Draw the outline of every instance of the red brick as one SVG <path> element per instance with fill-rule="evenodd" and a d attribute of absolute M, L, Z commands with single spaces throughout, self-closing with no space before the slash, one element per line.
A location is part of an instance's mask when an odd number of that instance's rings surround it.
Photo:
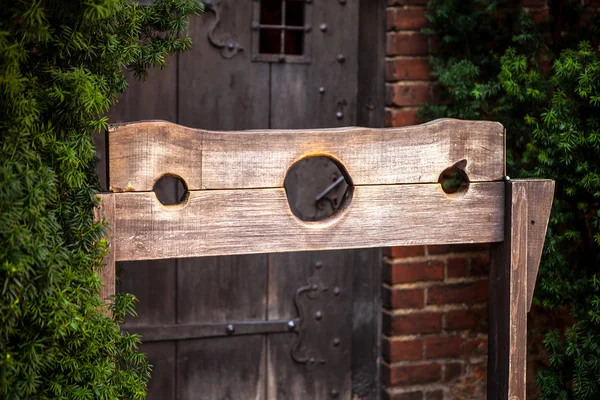
<path fill-rule="evenodd" d="M 434 390 L 436 391 L 431 391 L 426 393 L 426 395 L 425 400 L 444 400 L 444 394 L 443 390 Z"/>
<path fill-rule="evenodd" d="M 471 262 L 470 275 L 473 276 L 489 276 L 489 268 L 490 262 L 489 253 L 483 256 L 479 256 L 472 258 Z"/>
<path fill-rule="evenodd" d="M 431 364 L 410 365 L 394 366 L 384 365 L 383 377 L 386 385 L 411 384 L 421 384 L 435 382 L 439 381 L 441 378 L 441 365 L 438 363 L 429 363 Z"/>
<path fill-rule="evenodd" d="M 431 68 L 427 59 L 419 58 L 405 58 L 401 59 L 388 60 L 386 63 L 386 80 L 391 81 L 404 80 L 402 81 L 411 80 L 431 80 Z"/>
<path fill-rule="evenodd" d="M 423 400 L 423 392 L 418 391 L 395 393 L 385 390 L 384 390 L 382 398 L 384 400 Z"/>
<path fill-rule="evenodd" d="M 466 343 L 465 342 L 464 355 L 467 357 L 476 357 L 487 356 L 488 343 L 487 339 L 468 339 Z"/>
<path fill-rule="evenodd" d="M 461 376 L 462 374 L 462 363 L 458 362 L 453 362 L 445 364 L 444 369 L 444 381 L 446 382 L 451 381 Z"/>
<path fill-rule="evenodd" d="M 457 357 L 461 354 L 462 346 L 462 338 L 458 336 L 441 336 L 439 337 L 430 337 L 425 340 L 425 358 Z"/>
<path fill-rule="evenodd" d="M 429 245 L 428 247 L 427 245 L 428 253 L 428 254 L 432 255 L 445 254 L 450 253 L 452 248 L 450 245 Z"/>
<path fill-rule="evenodd" d="M 410 32 L 393 32 L 387 34 L 386 45 L 386 54 L 390 56 L 399 55 L 416 56 L 428 54 L 428 38 L 424 35 L 420 33 Z"/>
<path fill-rule="evenodd" d="M 444 279 L 444 265 L 442 261 L 430 261 L 428 262 L 418 262 L 394 264 L 388 264 L 384 266 L 385 280 L 386 282 L 394 284 L 401 283 L 409 283 L 423 281 L 440 281 Z"/>
<path fill-rule="evenodd" d="M 413 8 L 387 8 L 387 30 L 418 30 L 427 26 L 428 22 L 425 16 L 425 7 L 417 7 Z"/>
<path fill-rule="evenodd" d="M 410 361 L 419 360 L 423 358 L 423 340 L 391 340 L 387 338 L 383 340 L 383 346 L 382 350 L 384 359 L 389 362 Z"/>
<path fill-rule="evenodd" d="M 466 277 L 468 269 L 467 266 L 467 258 L 461 257 L 457 258 L 451 258 L 447 260 L 447 278 L 453 278 Z"/>
<path fill-rule="evenodd" d="M 447 312 L 445 319 L 445 329 L 450 330 L 477 330 L 483 332 L 487 331 L 487 308 L 482 308 L 480 309 L 457 310 Z"/>
<path fill-rule="evenodd" d="M 487 366 L 486 362 L 482 362 L 482 363 L 473 364 L 472 369 L 473 367 L 473 374 L 474 378 L 480 381 L 487 381 Z"/>
<path fill-rule="evenodd" d="M 396 258 L 403 258 L 419 256 L 424 256 L 424 246 L 402 246 L 400 247 L 391 247 L 385 249 L 385 255 L 389 257 Z"/>
<path fill-rule="evenodd" d="M 390 84 L 386 85 L 386 101 L 388 106 L 416 106 L 428 103 L 430 96 L 431 88 L 429 84 L 421 83 L 412 83 L 410 84 Z"/>
<path fill-rule="evenodd" d="M 387 336 L 416 334 L 437 333 L 441 332 L 441 328 L 442 312 L 416 312 L 418 313 L 392 315 L 384 312 L 383 319 L 383 328 L 384 332 Z"/>
<path fill-rule="evenodd" d="M 485 302 L 487 301 L 488 280 L 484 281 L 454 284 L 447 284 L 435 286 L 428 289 L 427 298 L 427 304 L 441 305 L 442 304 L 473 304 Z"/>
<path fill-rule="evenodd" d="M 386 112 L 386 120 L 385 125 L 388 127 L 399 127 L 404 126 L 415 125 L 421 122 L 417 117 L 418 111 L 417 109 L 409 109 L 391 110 L 387 109 Z M 423 248 L 423 246 L 420 247 Z"/>
<path fill-rule="evenodd" d="M 422 308 L 424 304 L 424 289 L 395 289 L 386 287 L 383 291 L 382 296 L 383 306 L 395 309 L 403 309 Z"/>

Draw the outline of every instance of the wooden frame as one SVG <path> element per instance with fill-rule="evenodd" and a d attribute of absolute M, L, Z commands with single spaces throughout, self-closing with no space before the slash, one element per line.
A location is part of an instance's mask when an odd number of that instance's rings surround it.
<path fill-rule="evenodd" d="M 191 129 L 158 120 L 117 126 L 109 132 L 109 170 L 111 193 L 104 193 L 96 217 L 108 219 L 110 248 L 105 260 L 103 298 L 114 295 L 115 261 L 292 251 L 453 243 L 494 243 L 490 276 L 488 390 L 488 399 L 525 399 L 526 314 L 530 306 L 553 196 L 554 182 L 547 180 L 510 181 L 505 173 L 504 129 L 498 122 L 439 120 L 423 125 L 392 129 L 347 128 L 329 130 L 214 132 Z M 301 159 L 315 155 L 328 156 L 339 164 L 353 188 L 342 206 L 329 220 L 308 223 L 297 219 L 290 210 L 283 185 L 288 168 Z M 182 203 L 170 206 L 161 205 L 152 190 L 154 183 L 164 175 L 173 175 L 183 179 L 189 193 Z M 470 181 L 466 190 L 446 195 L 438 182 L 441 172 L 452 166 L 462 169 Z"/>

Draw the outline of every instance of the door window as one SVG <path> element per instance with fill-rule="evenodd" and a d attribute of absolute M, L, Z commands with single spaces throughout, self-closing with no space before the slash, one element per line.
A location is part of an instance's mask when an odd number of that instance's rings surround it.
<path fill-rule="evenodd" d="M 309 42 L 311 26 L 310 22 L 311 0 L 261 0 L 255 2 L 252 25 L 253 31 L 253 60 L 269 62 L 309 62 Z"/>

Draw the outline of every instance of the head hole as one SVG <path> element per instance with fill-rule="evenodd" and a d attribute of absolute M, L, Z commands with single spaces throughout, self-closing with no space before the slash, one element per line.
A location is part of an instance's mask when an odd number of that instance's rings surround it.
<path fill-rule="evenodd" d="M 353 188 L 351 180 L 344 167 L 338 161 L 326 156 L 313 156 L 298 161 L 288 170 L 284 182 L 287 199 L 293 214 L 303 221 L 321 221 L 329 218 L 346 207 L 351 199 Z"/>
<path fill-rule="evenodd" d="M 160 203 L 163 205 L 175 205 L 183 203 L 187 198 L 189 194 L 186 183 L 181 177 L 170 174 L 165 174 L 156 181 L 152 189 Z"/>
<path fill-rule="evenodd" d="M 469 184 L 469 180 L 468 176 L 464 170 L 467 164 L 467 160 L 461 160 L 443 171 L 440 175 L 438 181 L 441 185 L 443 191 L 447 194 L 455 194 L 464 193 L 468 190 Z"/>

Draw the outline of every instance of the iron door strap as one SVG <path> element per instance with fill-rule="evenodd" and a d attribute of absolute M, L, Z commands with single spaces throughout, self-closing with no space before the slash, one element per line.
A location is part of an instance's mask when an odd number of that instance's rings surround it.
<path fill-rule="evenodd" d="M 215 39 L 214 32 L 220 22 L 220 12 L 218 7 L 221 0 L 205 0 L 203 1 L 206 11 L 210 11 L 214 14 L 215 18 L 213 23 L 209 29 L 208 34 L 208 41 L 214 48 L 220 49 L 220 53 L 223 58 L 228 59 L 232 58 L 238 53 L 244 50 L 240 43 L 234 39 L 233 35 L 228 34 L 226 39 L 222 40 Z"/>
<path fill-rule="evenodd" d="M 340 287 L 336 286 L 331 291 L 315 275 L 308 279 L 305 285 L 297 289 L 294 296 L 294 304 L 297 314 L 296 318 L 289 319 L 242 321 L 232 321 L 209 323 L 172 324 L 150 325 L 123 324 L 123 329 L 133 334 L 141 335 L 143 343 L 154 342 L 192 339 L 291 332 L 295 334 L 291 348 L 291 357 L 294 362 L 304 365 L 307 370 L 313 370 L 319 366 L 328 363 L 329 351 L 336 351 L 342 341 L 333 333 L 338 329 L 320 330 L 325 316 L 324 309 L 330 315 L 336 315 L 336 299 L 341 293 Z M 322 263 L 316 262 L 316 268 L 320 269 Z M 330 325 L 334 320 L 329 320 L 326 325 Z M 322 346 L 323 341 L 331 345 Z"/>

